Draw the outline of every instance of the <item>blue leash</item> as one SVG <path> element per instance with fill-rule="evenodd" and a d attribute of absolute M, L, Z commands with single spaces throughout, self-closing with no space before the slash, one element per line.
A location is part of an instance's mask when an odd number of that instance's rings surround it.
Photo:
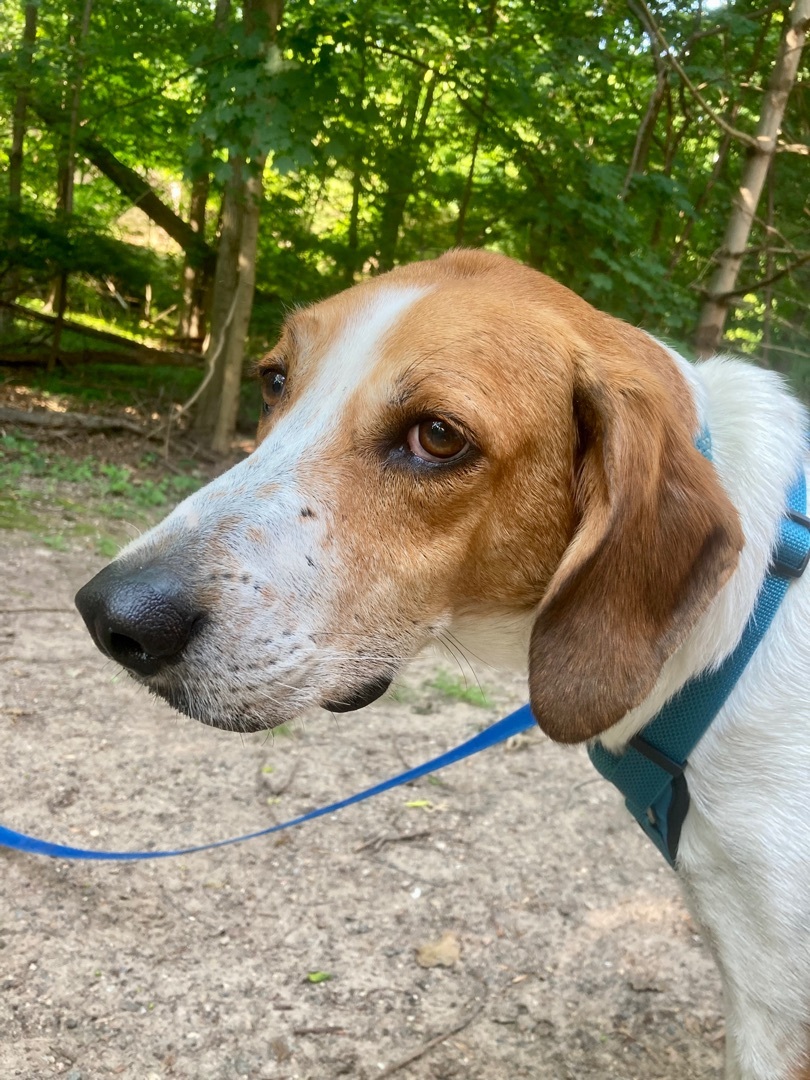
<path fill-rule="evenodd" d="M 10 829 L 0 824 L 0 846 L 27 853 L 67 859 L 95 861 L 136 861 L 180 856 L 240 843 L 277 832 L 335 812 L 453 764 L 501 742 L 514 735 L 537 726 L 529 707 L 525 705 L 454 748 L 416 767 L 344 799 L 275 825 L 240 836 L 177 850 L 113 852 L 86 849 L 51 843 Z"/>
<path fill-rule="evenodd" d="M 769 626 L 793 578 L 801 576 L 810 561 L 810 519 L 806 516 L 807 500 L 804 476 L 802 472 L 790 489 L 775 556 L 740 644 L 718 669 L 705 673 L 686 684 L 630 743 L 624 752 L 616 756 L 596 742 L 587 748 L 594 767 L 624 794 L 627 808 L 673 868 L 676 862 L 681 828 L 689 808 L 689 794 L 685 774 L 688 757 L 722 707 Z M 0 826 L 0 846 L 32 854 L 92 861 L 134 861 L 179 856 L 222 847 L 265 836 L 335 812 L 460 761 L 536 725 L 530 708 L 527 704 L 450 751 L 354 795 L 279 824 L 240 836 L 177 850 L 137 852 L 105 852 L 50 843 Z M 695 444 L 702 454 L 711 460 L 711 442 L 708 432 L 702 432 Z"/>

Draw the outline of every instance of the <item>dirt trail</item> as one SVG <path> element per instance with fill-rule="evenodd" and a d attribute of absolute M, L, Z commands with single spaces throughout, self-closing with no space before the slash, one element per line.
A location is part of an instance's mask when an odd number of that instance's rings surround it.
<path fill-rule="evenodd" d="M 511 750 L 502 747 L 328 819 L 265 840 L 179 859 L 134 865 L 68 863 L 0 851 L 0 1078 L 32 1080 L 164 1080 L 323 1080 L 396 1076 L 402 1080 L 602 1080 L 711 1080 L 720 1076 L 722 1028 L 718 979 L 665 865 L 579 751 L 562 750 L 534 733 Z M 420 661 L 397 697 L 336 721 L 323 714 L 300 725 L 288 736 L 238 738 L 180 718 L 139 690 L 97 654 L 71 606 L 72 592 L 101 564 L 87 555 L 42 549 L 25 534 L 6 533 L 0 540 L 0 724 L 3 740 L 0 823 L 62 842 L 115 849 L 180 846 L 249 831 L 344 795 L 448 748 L 522 701 L 519 681 L 488 676 L 491 709 L 451 700 L 429 685 L 438 662 Z M 448 932 L 460 943 L 460 958 L 449 967 L 420 968 L 414 950 Z M 332 978 L 310 983 L 313 971 Z"/>

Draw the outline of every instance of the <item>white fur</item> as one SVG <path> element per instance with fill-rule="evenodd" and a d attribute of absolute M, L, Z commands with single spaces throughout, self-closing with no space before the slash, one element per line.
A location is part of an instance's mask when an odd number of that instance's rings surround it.
<path fill-rule="evenodd" d="M 782 1080 L 808 1061 L 810 1022 L 810 699 L 807 692 L 810 673 L 810 580 L 805 576 L 792 584 L 772 624 L 723 709 L 690 758 L 687 777 L 693 803 L 682 836 L 678 871 L 693 911 L 706 930 L 723 977 L 726 1004 L 728 1077 L 743 1080 Z M 773 374 L 722 358 L 697 369 L 707 392 L 707 408 L 717 470 L 740 515 L 747 540 L 738 570 L 681 651 L 685 659 L 674 678 L 705 656 L 704 667 L 720 661 L 736 644 L 758 593 L 784 509 L 786 490 L 806 463 L 804 411 Z"/>
<path fill-rule="evenodd" d="M 360 633 L 336 635 L 330 621 L 335 591 L 344 573 L 338 545 L 328 543 L 329 534 L 335 532 L 328 478 L 321 490 L 299 480 L 302 467 L 320 460 L 346 415 L 346 403 L 369 382 L 385 338 L 404 311 L 426 293 L 426 288 L 389 286 L 372 293 L 345 324 L 321 361 L 316 377 L 253 454 L 181 503 L 165 520 L 129 545 L 117 558 L 133 567 L 164 557 L 176 560 L 181 552 L 186 574 L 200 574 L 195 587 L 220 593 L 206 631 L 185 649 L 183 665 L 147 681 L 149 686 L 199 718 L 222 727 L 263 728 L 290 721 L 326 701 L 339 701 L 359 672 L 373 679 L 389 658 L 400 661 L 423 647 L 426 636 L 420 627 L 386 644 L 361 641 Z M 187 697 L 185 705 L 176 695 L 178 684 Z M 313 517 L 302 518 L 304 508 L 313 510 Z M 217 543 L 217 555 L 208 554 Z"/>

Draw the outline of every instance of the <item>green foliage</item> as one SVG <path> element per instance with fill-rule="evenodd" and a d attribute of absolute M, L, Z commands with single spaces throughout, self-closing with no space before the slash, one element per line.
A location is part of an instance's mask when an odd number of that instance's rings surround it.
<path fill-rule="evenodd" d="M 4 434 L 0 438 L 0 528 L 21 529 L 32 533 L 42 541 L 58 550 L 67 550 L 72 544 L 91 539 L 98 554 L 111 558 L 116 553 L 124 536 L 117 523 L 149 525 L 172 505 L 201 486 L 203 478 L 195 471 L 159 475 L 159 464 L 154 454 L 145 454 L 135 467 L 101 461 L 91 456 L 77 458 L 45 448 L 30 438 Z"/>
<path fill-rule="evenodd" d="M 29 384 L 47 397 L 60 398 L 65 395 L 79 407 L 116 407 L 132 405 L 153 408 L 187 400 L 198 384 L 200 377 L 199 370 L 193 367 L 157 364 L 135 366 L 127 363 L 97 362 L 89 360 L 70 369 L 60 368 L 50 372 L 37 368 L 29 377 Z"/>
<path fill-rule="evenodd" d="M 198 488 L 202 482 L 197 475 L 167 475 L 157 480 L 139 476 L 137 468 L 102 462 L 92 456 L 77 460 L 62 454 L 45 453 L 34 440 L 11 435 L 0 436 L 0 484 L 16 485 L 24 478 L 47 479 L 48 483 L 43 489 L 47 494 L 54 494 L 61 483 L 82 484 L 90 496 L 97 499 L 120 499 L 139 508 L 164 507 L 171 502 L 176 502 Z"/>
<path fill-rule="evenodd" d="M 471 686 L 467 682 L 451 675 L 441 670 L 427 686 L 436 690 L 446 698 L 450 700 L 458 701 L 484 708 L 490 707 L 492 703 L 480 685 Z"/>
<path fill-rule="evenodd" d="M 25 149 L 23 211 L 13 211 L 19 242 L 0 254 L 0 282 L 12 264 L 23 273 L 23 295 L 43 300 L 55 272 L 71 270 L 71 303 L 133 327 L 140 313 L 119 310 L 106 283 L 141 307 L 148 287 L 160 309 L 181 303 L 181 255 L 162 233 L 129 210 L 127 199 L 80 155 L 74 213 L 67 221 L 56 210 L 56 163 L 64 149 L 72 91 L 80 84 L 80 129 L 149 181 L 153 191 L 182 217 L 188 216 L 192 181 L 209 176 L 207 239 L 215 244 L 219 202 L 235 155 L 253 162 L 268 154 L 257 266 L 258 292 L 251 331 L 251 351 L 258 354 L 270 343 L 285 307 L 319 298 L 367 274 L 462 243 L 499 249 L 557 277 L 599 306 L 657 333 L 689 339 L 738 182 L 744 155 L 660 58 L 632 5 L 573 0 L 551 5 L 519 0 L 431 0 L 409 7 L 382 0 L 288 0 L 278 38 L 234 0 L 215 25 L 214 7 L 189 0 L 95 0 L 87 40 L 77 48 L 78 0 L 56 0 L 40 6 Z M 810 245 L 807 156 L 778 154 L 742 275 L 751 292 L 736 305 L 731 339 L 738 348 L 757 353 L 765 343 L 772 366 L 796 368 L 795 353 L 810 354 L 806 309 L 810 263 L 789 267 Z M 661 0 L 653 11 L 673 50 L 716 114 L 751 133 L 780 38 L 785 6 L 739 0 L 709 5 L 703 0 Z M 15 0 L 0 0 L 0 173 L 18 92 L 23 6 Z M 787 141 L 809 143 L 807 55 L 783 125 Z"/>

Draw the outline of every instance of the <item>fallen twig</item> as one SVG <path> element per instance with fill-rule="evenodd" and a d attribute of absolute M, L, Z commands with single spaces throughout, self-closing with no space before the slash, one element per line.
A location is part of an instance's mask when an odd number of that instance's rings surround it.
<path fill-rule="evenodd" d="M 0 609 L 0 614 L 16 614 L 43 613 L 74 614 L 73 608 L 41 607 L 28 607 L 20 608 L 4 607 Z"/>
<path fill-rule="evenodd" d="M 354 848 L 355 854 L 368 849 L 375 851 L 380 850 L 384 845 L 401 842 L 406 842 L 429 838 L 432 833 L 428 830 L 421 831 L 404 834 L 397 834 L 388 836 L 384 835 L 378 835 Z"/>
<path fill-rule="evenodd" d="M 320 1035 L 347 1035 L 346 1029 L 338 1026 L 325 1026 L 321 1027 L 299 1028 L 292 1029 L 295 1036 Z"/>
<path fill-rule="evenodd" d="M 482 1012 L 484 1008 L 483 1002 L 471 1014 L 448 1030 L 434 1037 L 422 1046 L 405 1057 L 389 1066 L 376 1075 L 381 1078 L 388 1077 L 399 1071 L 418 1059 L 449 1038 L 468 1027 Z"/>

